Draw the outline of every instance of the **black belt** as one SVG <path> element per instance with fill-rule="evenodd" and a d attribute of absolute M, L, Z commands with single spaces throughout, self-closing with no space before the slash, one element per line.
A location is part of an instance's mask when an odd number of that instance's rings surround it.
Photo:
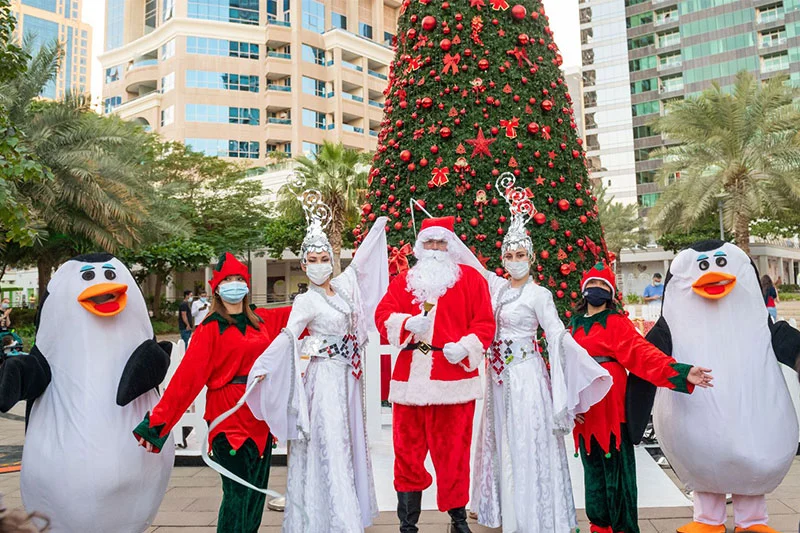
<path fill-rule="evenodd" d="M 598 363 L 614 362 L 618 361 L 614 358 L 609 356 L 592 356 L 593 359 Z"/>
<path fill-rule="evenodd" d="M 246 375 L 243 375 L 239 376 L 235 376 L 228 384 L 228 385 L 235 384 L 244 384 L 246 385 L 248 380 L 248 376 Z"/>
<path fill-rule="evenodd" d="M 425 342 L 417 342 L 413 343 L 410 343 L 404 347 L 401 351 L 409 351 L 418 350 L 424 354 L 428 355 L 427 354 L 432 351 L 443 351 L 442 348 L 432 346 Z"/>

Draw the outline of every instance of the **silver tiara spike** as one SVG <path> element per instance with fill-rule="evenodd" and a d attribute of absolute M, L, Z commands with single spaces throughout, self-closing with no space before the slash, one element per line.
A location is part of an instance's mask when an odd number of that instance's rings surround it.
<path fill-rule="evenodd" d="M 533 259 L 532 242 L 526 231 L 525 226 L 537 212 L 525 188 L 516 186 L 516 177 L 510 171 L 500 175 L 496 181 L 495 187 L 508 204 L 510 212 L 510 224 L 503 241 L 502 253 L 519 248 L 525 248 L 528 252 L 529 257 Z"/>

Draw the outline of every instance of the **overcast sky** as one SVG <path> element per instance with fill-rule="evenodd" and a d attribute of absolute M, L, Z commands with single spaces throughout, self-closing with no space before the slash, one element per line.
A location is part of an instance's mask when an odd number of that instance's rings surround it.
<path fill-rule="evenodd" d="M 544 0 L 545 9 L 550 19 L 556 42 L 560 49 L 564 60 L 564 69 L 580 67 L 580 59 L 579 22 L 577 8 L 578 0 Z M 97 56 L 102 53 L 104 44 L 104 28 L 105 0 L 83 0 L 83 20 L 91 25 L 93 30 L 92 69 L 91 91 L 93 96 L 97 98 L 101 97 L 103 73 L 100 64 L 97 60 Z"/>

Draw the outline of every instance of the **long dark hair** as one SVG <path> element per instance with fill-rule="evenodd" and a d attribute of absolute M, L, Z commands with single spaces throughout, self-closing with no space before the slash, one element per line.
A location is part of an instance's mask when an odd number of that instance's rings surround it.
<path fill-rule="evenodd" d="M 762 295 L 766 300 L 769 290 L 775 287 L 774 286 L 773 282 L 770 276 L 765 274 L 761 278 L 760 282 L 761 286 Z"/>

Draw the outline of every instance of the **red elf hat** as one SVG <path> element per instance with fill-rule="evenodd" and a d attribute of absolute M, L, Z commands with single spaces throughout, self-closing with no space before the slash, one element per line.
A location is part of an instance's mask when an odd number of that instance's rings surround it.
<path fill-rule="evenodd" d="M 587 283 L 591 280 L 599 280 L 605 283 L 611 289 L 612 297 L 616 296 L 616 291 L 615 274 L 608 265 L 603 262 L 599 262 L 594 265 L 594 267 L 588 271 L 584 272 L 581 282 L 581 291 L 584 291 Z"/>
<path fill-rule="evenodd" d="M 219 257 L 219 261 L 213 273 L 213 277 L 209 282 L 212 292 L 215 292 L 218 285 L 228 276 L 237 275 L 243 276 L 249 288 L 250 282 L 250 277 L 247 266 L 240 262 L 234 255 L 229 252 L 225 252 Z"/>

